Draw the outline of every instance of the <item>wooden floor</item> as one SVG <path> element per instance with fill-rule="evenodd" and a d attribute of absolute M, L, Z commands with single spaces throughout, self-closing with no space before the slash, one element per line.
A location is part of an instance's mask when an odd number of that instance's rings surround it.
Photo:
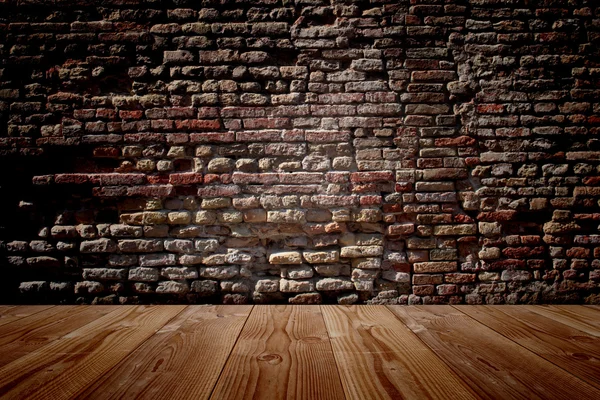
<path fill-rule="evenodd" d="M 168 399 L 410 399 L 510 399 L 600 399 L 600 307 L 589 306 L 212 306 L 0 306 L 0 399 L 92 399 L 125 398 Z"/>

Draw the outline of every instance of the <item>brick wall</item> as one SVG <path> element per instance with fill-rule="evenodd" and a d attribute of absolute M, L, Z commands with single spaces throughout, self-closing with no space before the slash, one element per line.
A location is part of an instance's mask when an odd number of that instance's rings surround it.
<path fill-rule="evenodd" d="M 599 134 L 600 84 L 600 10 L 593 0 L 197 0 L 1 0 L 0 5 L 0 162 L 2 302 L 138 302 L 285 303 L 469 303 L 598 302 L 600 293 L 600 147 Z"/>

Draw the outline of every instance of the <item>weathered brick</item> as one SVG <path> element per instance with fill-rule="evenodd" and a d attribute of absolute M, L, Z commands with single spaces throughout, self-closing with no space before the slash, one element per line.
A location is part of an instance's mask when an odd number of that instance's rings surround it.
<path fill-rule="evenodd" d="M 349 280 L 341 278 L 326 278 L 316 281 L 316 290 L 328 291 L 351 290 L 354 288 L 354 284 Z"/>
<path fill-rule="evenodd" d="M 336 249 L 331 251 L 304 251 L 303 256 L 306 261 L 311 264 L 315 264 L 332 263 L 339 261 L 339 253 Z"/>
<path fill-rule="evenodd" d="M 281 292 L 286 293 L 295 293 L 310 292 L 314 290 L 315 288 L 314 282 L 310 281 L 299 281 L 284 279 L 280 279 L 280 288 Z"/>
<path fill-rule="evenodd" d="M 163 242 L 159 240 L 135 239 L 130 240 L 119 240 L 118 245 L 119 250 L 123 252 L 159 252 L 163 250 Z"/>
<path fill-rule="evenodd" d="M 68 12 L 37 6 L 35 15 L 23 11 L 32 1 L 12 2 L 0 26 L 3 41 L 0 47 L 0 155 L 6 162 L 6 193 L 22 193 L 21 200 L 6 203 L 3 249 L 5 265 L 28 272 L 0 285 L 6 294 L 20 290 L 24 302 L 68 301 L 74 293 L 84 303 L 180 301 L 242 302 L 316 304 L 336 300 L 341 303 L 469 304 L 574 301 L 597 303 L 600 280 L 600 246 L 598 202 L 600 195 L 600 149 L 595 138 L 600 132 L 598 76 L 590 51 L 600 40 L 593 6 L 566 6 L 555 0 L 531 2 L 501 0 L 372 2 L 297 1 L 281 7 L 270 0 L 259 6 L 246 0 L 224 8 L 208 2 L 199 8 L 175 3 L 176 7 L 153 7 L 154 2 L 116 1 L 114 6 L 72 3 Z M 66 56 L 54 65 L 56 48 Z M 36 175 L 28 182 L 22 167 Z M 98 21 L 75 21 L 91 15 Z"/>
<path fill-rule="evenodd" d="M 461 224 L 459 225 L 439 225 L 434 227 L 434 235 L 438 236 L 459 235 L 471 235 L 476 234 L 477 230 L 477 224 Z"/>
<path fill-rule="evenodd" d="M 359 258 L 379 256 L 383 255 L 383 246 L 347 246 L 341 248 L 340 255 L 343 258 Z"/>
<path fill-rule="evenodd" d="M 280 252 L 272 253 L 269 257 L 269 263 L 274 264 L 301 264 L 302 260 L 301 253 L 296 251 L 282 251 Z"/>
<path fill-rule="evenodd" d="M 413 265 L 415 273 L 439 273 L 452 272 L 457 270 L 457 262 L 420 262 Z"/>
<path fill-rule="evenodd" d="M 117 251 L 117 245 L 115 241 L 104 238 L 94 240 L 81 242 L 80 249 L 81 253 L 109 253 Z"/>

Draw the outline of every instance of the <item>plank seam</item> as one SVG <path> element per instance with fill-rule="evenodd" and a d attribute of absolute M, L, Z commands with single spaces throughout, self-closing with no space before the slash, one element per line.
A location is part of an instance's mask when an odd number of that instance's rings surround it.
<path fill-rule="evenodd" d="M 426 348 L 428 348 L 448 369 L 456 378 L 459 381 L 463 383 L 466 388 L 473 394 L 476 394 L 475 390 L 470 386 L 468 382 L 463 379 L 454 369 L 454 367 L 450 364 L 435 351 L 435 349 L 430 346 L 399 318 L 392 310 L 390 304 L 385 306 L 386 311 L 393 315 L 393 317 L 403 325 L 408 331 L 412 335 L 417 338 L 417 340 L 424 344 Z"/>
<path fill-rule="evenodd" d="M 553 365 L 567 373 L 568 375 L 582 383 L 587 384 L 595 388 L 600 390 L 600 386 L 593 382 L 590 382 L 572 373 L 563 367 L 557 364 L 543 355 L 536 352 L 523 345 L 504 334 L 496 330 L 491 326 L 487 325 L 486 323 L 475 318 L 468 314 L 464 313 L 458 309 L 456 307 L 452 306 L 456 311 L 460 312 L 468 317 L 472 319 L 476 322 L 488 328 L 519 346 L 524 349 L 528 352 L 549 363 Z M 502 309 L 498 309 L 501 313 L 505 315 L 509 318 L 515 318 L 510 315 L 503 312 Z M 560 323 L 556 321 L 552 322 Z M 541 317 L 548 318 L 543 316 Z"/>
<path fill-rule="evenodd" d="M 324 324 L 328 339 L 328 344 L 334 359 L 335 364 L 337 372 L 337 376 L 344 395 L 344 398 L 348 400 L 348 396 L 346 390 L 342 381 L 341 374 L 337 357 L 336 352 L 334 351 L 329 330 L 327 323 L 323 315 L 323 306 L 319 305 L 320 314 Z"/>
<path fill-rule="evenodd" d="M 0 326 L 2 326 L 13 323 L 14 322 L 22 320 L 24 318 L 30 317 L 32 316 L 48 310 L 52 309 L 56 307 L 56 305 L 52 305 L 46 308 L 42 308 L 42 309 L 31 314 L 20 317 L 19 317 L 13 321 L 9 321 L 1 322 L 1 319 L 0 322 Z M 14 308 L 20 307 L 18 306 L 14 306 Z"/>
<path fill-rule="evenodd" d="M 130 352 L 125 354 L 117 363 L 110 368 L 106 370 L 103 374 L 96 379 L 92 381 L 84 388 L 80 389 L 78 393 L 72 397 L 77 397 L 88 387 L 94 385 L 105 377 L 109 375 L 114 369 L 118 368 L 121 364 L 128 356 L 132 354 L 145 343 L 151 338 L 155 336 L 162 328 L 168 324 L 175 318 L 188 308 L 190 306 L 185 306 L 179 312 L 175 314 L 170 318 L 159 328 L 151 335 L 147 338 L 136 345 Z M 157 305 L 155 306 L 147 306 L 150 307 L 162 307 Z"/>
<path fill-rule="evenodd" d="M 579 328 L 575 327 L 563 322 L 553 319 L 541 312 L 537 311 L 539 308 L 532 308 L 531 311 L 540 316 L 551 319 L 554 323 L 560 323 L 569 327 L 589 334 L 589 333 Z M 558 308 L 557 307 L 557 311 L 560 311 L 562 315 L 568 318 L 573 319 L 572 315 L 574 314 L 576 315 L 578 314 L 566 309 Z M 598 327 L 594 325 L 589 323 L 586 319 L 586 321 L 576 320 L 581 324 L 589 327 L 594 330 L 598 330 Z M 596 311 L 600 311 L 600 308 L 597 308 L 597 306 L 588 306 L 582 305 L 582 307 Z M 548 304 L 548 306 L 560 306 L 558 305 Z M 592 336 L 598 336 L 596 333 Z"/>
<path fill-rule="evenodd" d="M 214 382 L 211 389 L 209 395 L 205 398 L 212 399 L 213 394 L 216 388 L 218 383 L 220 380 L 230 358 L 240 339 L 241 335 L 245 328 L 247 323 L 250 318 L 251 314 L 255 311 L 256 308 L 253 304 L 250 311 L 247 314 L 243 324 L 233 345 L 230 350 L 228 355 L 223 363 L 221 369 L 217 378 Z"/>

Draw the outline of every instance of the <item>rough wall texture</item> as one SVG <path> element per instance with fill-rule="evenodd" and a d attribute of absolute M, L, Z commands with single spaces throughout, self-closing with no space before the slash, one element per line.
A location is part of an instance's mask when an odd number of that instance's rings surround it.
<path fill-rule="evenodd" d="M 453 303 L 599 302 L 600 288 L 600 200 L 599 83 L 600 7 L 592 0 L 230 0 L 21 0 L 0 0 L 0 145 L 2 216 L 2 300 L 6 302 L 128 302 Z"/>

